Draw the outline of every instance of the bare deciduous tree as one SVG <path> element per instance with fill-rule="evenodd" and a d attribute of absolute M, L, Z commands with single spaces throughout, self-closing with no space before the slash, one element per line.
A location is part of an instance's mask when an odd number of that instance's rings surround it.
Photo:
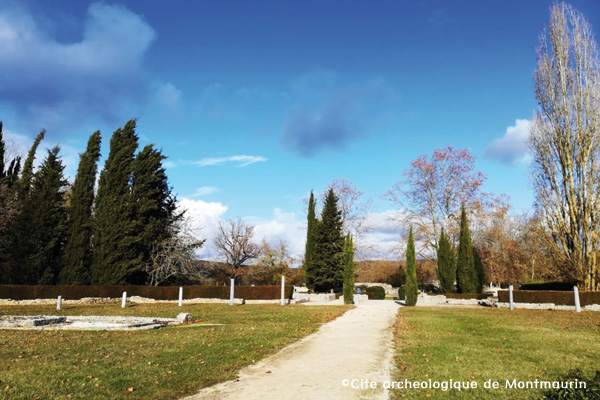
<path fill-rule="evenodd" d="M 579 281 L 588 289 L 598 289 L 599 283 L 596 256 L 598 251 L 600 212 L 600 74 L 598 48 L 590 25 L 581 13 L 567 4 L 556 4 L 551 9 L 549 30 L 543 32 L 538 50 L 538 67 L 535 73 L 535 93 L 540 109 L 535 113 L 531 131 L 531 148 L 533 156 L 532 178 L 536 193 L 536 205 L 546 226 L 548 243 L 565 278 Z"/>
<path fill-rule="evenodd" d="M 249 261 L 257 258 L 260 252 L 260 248 L 252 240 L 254 233 L 254 226 L 246 224 L 239 216 L 236 221 L 229 219 L 224 222 L 220 222 L 217 234 L 213 241 L 214 245 L 224 258 L 228 269 L 219 271 L 234 279 L 237 277 L 239 268 L 244 265 Z M 217 265 L 216 268 L 223 269 Z"/>
<path fill-rule="evenodd" d="M 173 232 L 168 238 L 159 243 L 156 243 L 152 248 L 150 261 L 146 266 L 146 271 L 149 277 L 149 284 L 154 286 L 158 285 L 172 277 L 185 276 L 198 276 L 197 266 L 194 263 L 195 255 L 195 251 L 201 247 L 205 241 L 196 239 L 191 231 L 187 222 L 182 222 L 179 226 L 170 228 Z"/>
<path fill-rule="evenodd" d="M 431 156 L 424 154 L 411 162 L 411 167 L 403 171 L 404 178 L 396 182 L 384 196 L 401 207 L 403 222 L 413 224 L 416 231 L 414 236 L 425 243 L 425 253 L 437 248 L 437 244 L 442 227 L 448 233 L 457 232 L 461 203 L 465 202 L 471 208 L 481 205 L 483 201 L 483 194 L 480 189 L 486 177 L 475 169 L 474 158 L 467 149 L 455 149 L 450 147 L 435 150 Z"/>

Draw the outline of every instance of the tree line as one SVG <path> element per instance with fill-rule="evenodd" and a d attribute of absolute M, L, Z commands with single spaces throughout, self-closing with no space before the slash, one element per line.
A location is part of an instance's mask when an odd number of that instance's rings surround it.
<path fill-rule="evenodd" d="M 21 158 L 17 155 L 5 166 L 5 144 L 0 126 L 0 284 L 84 284 L 107 285 L 148 283 L 157 246 L 178 236 L 184 213 L 177 210 L 176 197 L 169 186 L 163 163 L 166 157 L 151 144 L 138 151 L 139 146 L 135 120 L 130 120 L 123 127 L 116 130 L 111 137 L 109 154 L 100 173 L 96 191 L 97 165 L 100 158 L 101 135 L 99 130 L 90 136 L 85 151 L 81 154 L 76 176 L 72 185 L 65 179 L 59 145 L 50 149 L 38 168 L 34 172 L 34 163 L 37 150 L 45 135 L 44 130 L 37 136 L 21 167 Z"/>

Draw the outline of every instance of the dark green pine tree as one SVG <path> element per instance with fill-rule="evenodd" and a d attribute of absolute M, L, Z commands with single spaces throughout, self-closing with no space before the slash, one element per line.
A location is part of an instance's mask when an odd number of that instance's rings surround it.
<path fill-rule="evenodd" d="M 0 121 L 0 184 L 2 183 L 3 179 L 6 175 L 4 162 L 5 150 L 5 143 L 3 139 L 2 127 L 3 129 L 2 121 Z"/>
<path fill-rule="evenodd" d="M 456 277 L 456 260 L 452 246 L 448 237 L 442 229 L 438 245 L 437 256 L 437 270 L 438 278 L 442 292 L 445 293 L 452 293 L 454 290 L 454 285 Z"/>
<path fill-rule="evenodd" d="M 150 263 L 151 252 L 154 246 L 177 234 L 176 222 L 183 218 L 183 213 L 177 213 L 176 198 L 168 184 L 166 172 L 161 163 L 167 158 L 160 151 L 155 149 L 151 144 L 138 153 L 133 163 L 132 197 L 135 210 L 136 243 L 142 260 L 142 266 Z M 141 268 L 129 275 L 128 282 L 132 284 L 144 284 L 147 279 L 145 269 Z"/>
<path fill-rule="evenodd" d="M 344 304 L 353 304 L 353 300 L 355 284 L 355 275 L 354 252 L 355 251 L 352 236 L 348 233 L 345 240 L 344 255 L 345 253 L 345 262 L 343 274 L 343 288 Z"/>
<path fill-rule="evenodd" d="M 132 200 L 131 189 L 132 170 L 135 152 L 138 146 L 138 138 L 135 132 L 136 120 L 130 120 L 124 127 L 116 130 L 113 135 L 110 142 L 110 151 L 100 176 L 95 206 L 93 227 L 94 227 L 91 275 L 91 284 L 103 285 L 127 284 L 130 276 L 138 271 L 142 265 L 142 256 L 139 251 L 136 234 L 135 207 Z"/>
<path fill-rule="evenodd" d="M 68 211 L 68 237 L 65 249 L 64 264 L 60 277 L 60 283 L 75 285 L 90 284 L 91 280 L 90 274 L 92 254 L 91 240 L 92 236 L 92 210 L 97 170 L 97 165 L 100 155 L 101 136 L 99 130 L 90 136 L 85 153 L 81 153 L 77 174 L 70 195 L 70 205 Z"/>
<path fill-rule="evenodd" d="M 409 231 L 409 235 L 406 252 L 406 282 L 405 287 L 406 305 L 411 306 L 416 305 L 418 297 L 418 284 L 416 270 L 416 255 L 413 232 L 412 225 Z"/>
<path fill-rule="evenodd" d="M 477 293 L 482 293 L 483 288 L 485 284 L 485 276 L 483 264 L 479 251 L 473 246 L 473 251 L 474 267 L 475 273 L 477 280 Z"/>
<path fill-rule="evenodd" d="M 35 208 L 30 196 L 30 190 L 33 177 L 33 165 L 37 149 L 45 134 L 45 130 L 42 130 L 38 135 L 29 151 L 22 170 L 21 179 L 17 179 L 20 165 L 20 159 L 12 162 L 9 168 L 9 174 L 11 177 L 11 183 L 15 191 L 15 197 L 18 204 L 19 212 L 17 218 L 11 226 L 8 233 L 9 241 L 6 264 L 6 269 L 10 271 L 10 279 L 13 284 L 36 284 L 39 278 L 31 265 L 28 264 L 32 251 L 31 246 L 33 222 L 31 209 Z"/>
<path fill-rule="evenodd" d="M 12 185 L 11 173 L 15 162 L 14 158 L 10 165 L 6 170 L 4 161 L 5 153 L 5 144 L 2 131 L 2 123 L 0 120 L 0 284 L 6 284 L 11 283 L 11 277 L 9 259 L 8 247 L 10 240 L 10 234 L 18 209 L 17 204 L 17 200 L 11 187 Z"/>
<path fill-rule="evenodd" d="M 35 159 L 35 155 L 38 147 L 40 143 L 44 138 L 45 134 L 45 130 L 42 130 L 35 139 L 33 144 L 28 153 L 28 155 L 23 165 L 22 173 L 20 183 L 20 195 L 22 198 L 26 196 L 30 188 L 33 175 L 33 163 Z"/>
<path fill-rule="evenodd" d="M 332 289 L 336 292 L 340 292 L 343 287 L 344 253 L 344 242 L 343 225 L 341 217 L 341 212 L 338 208 L 337 203 L 338 200 L 332 189 L 330 189 L 324 203 L 320 222 L 316 226 L 315 233 L 314 252 L 311 260 L 314 268 L 314 289 L 318 292 L 328 292 Z"/>
<path fill-rule="evenodd" d="M 315 231 L 318 221 L 316 218 L 315 212 L 316 204 L 313 192 L 311 191 L 308 207 L 307 224 L 307 231 L 304 261 L 304 277 L 306 286 L 314 290 L 314 268 L 313 264 L 315 241 L 314 234 L 315 236 Z"/>
<path fill-rule="evenodd" d="M 474 263 L 473 250 L 472 242 L 467 219 L 464 202 L 461 209 L 461 228 L 457 261 L 457 284 L 459 293 L 476 293 L 477 291 L 478 281 Z"/>
<path fill-rule="evenodd" d="M 26 264 L 28 271 L 27 275 L 29 284 L 56 284 L 62 264 L 62 259 L 66 237 L 66 227 L 67 217 L 66 212 L 65 191 L 68 183 L 64 177 L 64 167 L 58 154 L 61 149 L 57 146 L 48 152 L 47 156 L 39 169 L 34 175 L 30 190 L 28 208 L 23 211 L 31 215 L 31 225 L 29 241 L 30 245 Z"/>

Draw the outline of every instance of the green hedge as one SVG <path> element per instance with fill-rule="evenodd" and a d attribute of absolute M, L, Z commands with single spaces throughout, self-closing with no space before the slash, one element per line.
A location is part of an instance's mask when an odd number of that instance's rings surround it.
<path fill-rule="evenodd" d="M 573 291 L 573 287 L 576 286 L 576 282 L 544 282 L 540 283 L 532 283 L 524 284 L 519 287 L 519 290 L 534 291 Z"/>
<path fill-rule="evenodd" d="M 77 286 L 59 285 L 55 286 L 45 285 L 0 285 L 0 298 L 16 300 L 39 299 L 54 299 L 61 295 L 64 300 L 77 300 L 88 297 L 97 298 L 120 298 L 123 292 L 127 292 L 127 296 L 137 296 L 159 300 L 178 300 L 179 292 L 179 287 L 174 286 Z M 240 298 L 248 300 L 270 300 L 279 299 L 281 295 L 281 286 L 235 286 L 235 298 Z M 183 286 L 183 299 L 208 298 L 229 299 L 230 291 L 230 286 Z M 285 298 L 292 298 L 293 286 L 285 285 Z"/>
<path fill-rule="evenodd" d="M 553 303 L 557 305 L 567 305 L 574 306 L 574 293 L 565 291 L 533 291 L 513 290 L 513 299 L 515 303 Z M 595 291 L 593 292 L 579 291 L 580 305 L 583 306 L 594 304 L 600 304 L 600 291 Z M 500 290 L 498 293 L 498 298 L 500 302 L 509 302 L 509 290 Z"/>
<path fill-rule="evenodd" d="M 430 292 L 426 292 L 427 295 L 434 296 L 438 296 L 442 295 L 446 297 L 448 299 L 474 299 L 481 300 L 486 299 L 491 296 L 486 294 L 468 293 L 442 293 Z"/>

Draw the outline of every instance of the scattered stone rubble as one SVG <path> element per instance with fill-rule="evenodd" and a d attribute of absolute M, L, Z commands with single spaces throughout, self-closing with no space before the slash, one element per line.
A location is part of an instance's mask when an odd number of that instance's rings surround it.
<path fill-rule="evenodd" d="M 45 316 L 41 315 L 35 316 L 0 316 L 0 329 L 18 329 L 22 330 L 35 329 L 95 330 L 143 330 L 156 329 L 171 325 L 180 325 L 190 321 L 191 314 L 187 313 L 181 313 L 175 318 L 134 317 L 124 316 Z"/>

